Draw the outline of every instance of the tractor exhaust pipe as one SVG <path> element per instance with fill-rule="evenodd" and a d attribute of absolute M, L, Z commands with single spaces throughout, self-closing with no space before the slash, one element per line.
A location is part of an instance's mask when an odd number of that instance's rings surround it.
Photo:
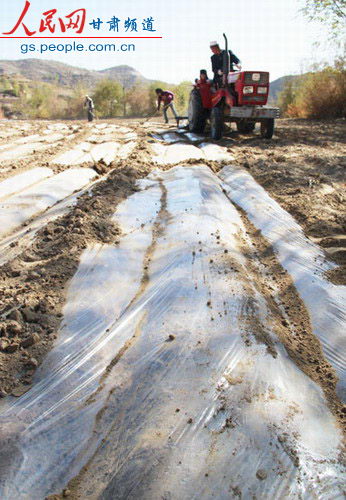
<path fill-rule="evenodd" d="M 223 35 L 225 42 L 225 48 L 223 64 L 223 79 L 222 77 L 223 83 L 223 87 L 227 87 L 227 81 L 228 75 L 230 71 L 230 57 L 228 47 L 228 40 L 224 32 Z"/>

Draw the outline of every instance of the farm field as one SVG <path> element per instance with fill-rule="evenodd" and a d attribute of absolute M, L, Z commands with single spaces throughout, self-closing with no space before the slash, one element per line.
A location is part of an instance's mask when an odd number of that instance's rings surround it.
<path fill-rule="evenodd" d="M 256 132 L 244 135 L 230 130 L 220 142 L 151 120 L 117 119 L 89 123 L 78 121 L 0 121 L 0 497 L 5 499 L 60 498 L 149 499 L 222 498 L 342 498 L 345 492 L 344 444 L 346 413 L 345 169 L 346 165 L 345 121 L 278 120 L 273 140 L 262 140 Z"/>

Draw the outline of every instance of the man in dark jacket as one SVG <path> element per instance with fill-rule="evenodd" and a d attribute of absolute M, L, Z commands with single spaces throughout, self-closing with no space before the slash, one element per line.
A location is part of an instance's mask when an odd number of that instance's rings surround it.
<path fill-rule="evenodd" d="M 213 53 L 211 57 L 212 66 L 212 70 L 214 74 L 214 78 L 213 80 L 215 85 L 219 87 L 221 86 L 223 73 L 224 65 L 225 50 L 221 50 L 219 44 L 215 41 L 210 42 L 210 47 Z M 237 57 L 231 50 L 229 50 L 230 60 L 230 71 L 234 71 L 234 64 L 238 70 L 241 70 L 240 60 Z"/>
<path fill-rule="evenodd" d="M 157 109 L 159 112 L 160 108 L 162 102 L 163 104 L 163 113 L 165 121 L 165 123 L 168 123 L 168 119 L 167 112 L 168 108 L 172 108 L 171 109 L 177 122 L 177 124 L 179 123 L 178 116 L 178 115 L 175 109 L 173 101 L 174 99 L 174 94 L 171 92 L 167 90 L 165 91 L 158 87 L 155 91 L 157 95 Z"/>
<path fill-rule="evenodd" d="M 88 116 L 88 122 L 93 121 L 94 117 L 94 104 L 92 98 L 91 98 L 87 95 L 85 96 L 84 107 L 87 108 Z"/>

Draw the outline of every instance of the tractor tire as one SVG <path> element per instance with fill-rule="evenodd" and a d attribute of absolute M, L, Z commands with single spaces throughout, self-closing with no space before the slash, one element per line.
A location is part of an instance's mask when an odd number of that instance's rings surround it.
<path fill-rule="evenodd" d="M 255 128 L 255 122 L 248 121 L 244 120 L 241 120 L 236 123 L 237 129 L 239 133 L 248 133 L 253 132 L 253 131 Z"/>
<path fill-rule="evenodd" d="M 191 91 L 189 103 L 188 111 L 189 131 L 196 133 L 203 133 L 205 128 L 207 116 L 207 111 L 203 107 L 202 100 L 199 91 L 195 89 Z"/>
<path fill-rule="evenodd" d="M 273 135 L 274 131 L 274 118 L 269 118 L 261 122 L 261 127 L 260 129 L 262 138 L 271 139 Z"/>
<path fill-rule="evenodd" d="M 224 129 L 224 114 L 223 109 L 221 106 L 217 106 L 219 107 L 212 108 L 210 117 L 211 135 L 212 139 L 214 140 L 218 140 L 222 138 Z"/>

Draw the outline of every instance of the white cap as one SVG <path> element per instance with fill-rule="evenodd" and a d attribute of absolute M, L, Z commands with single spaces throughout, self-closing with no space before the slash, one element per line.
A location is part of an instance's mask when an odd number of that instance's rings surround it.
<path fill-rule="evenodd" d="M 210 47 L 214 46 L 218 46 L 219 45 L 217 41 L 211 41 L 210 43 Z"/>

